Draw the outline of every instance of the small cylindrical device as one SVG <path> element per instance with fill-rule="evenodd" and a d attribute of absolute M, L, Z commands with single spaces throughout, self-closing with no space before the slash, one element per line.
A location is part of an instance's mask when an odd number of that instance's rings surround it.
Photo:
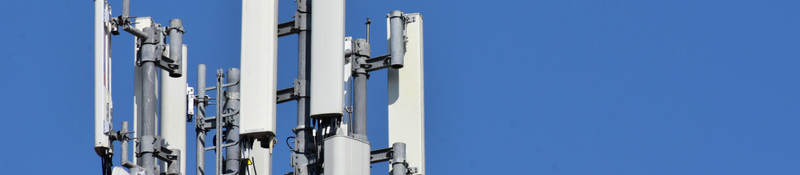
<path fill-rule="evenodd" d="M 345 4 L 345 0 L 320 0 L 312 2 L 312 12 L 311 25 L 313 28 L 311 31 L 311 57 L 310 94 L 310 116 L 315 118 L 324 117 L 341 117 L 343 112 L 344 88 L 344 77 L 342 73 L 344 68 L 344 54 Z"/>
<path fill-rule="evenodd" d="M 403 12 L 399 10 L 394 10 L 389 13 L 388 17 L 390 24 L 390 50 L 391 58 L 390 62 L 392 68 L 402 68 L 403 66 L 405 50 L 405 38 L 404 34 L 405 22 Z"/>

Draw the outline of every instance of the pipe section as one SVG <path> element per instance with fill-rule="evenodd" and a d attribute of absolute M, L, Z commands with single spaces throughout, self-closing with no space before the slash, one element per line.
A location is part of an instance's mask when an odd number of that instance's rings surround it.
<path fill-rule="evenodd" d="M 169 66 L 173 66 L 174 70 L 169 72 L 169 76 L 174 77 L 181 77 L 184 72 L 182 70 L 184 65 L 182 60 L 183 50 L 183 46 L 182 39 L 184 31 L 181 19 L 170 19 L 170 25 L 168 29 L 170 40 L 169 47 L 170 45 L 169 55 L 169 59 L 171 59 L 173 63 Z"/>
<path fill-rule="evenodd" d="M 399 10 L 394 10 L 389 13 L 390 23 L 390 41 L 391 67 L 396 69 L 404 67 L 403 66 L 405 50 L 405 38 L 404 34 L 405 22 L 403 12 Z"/>

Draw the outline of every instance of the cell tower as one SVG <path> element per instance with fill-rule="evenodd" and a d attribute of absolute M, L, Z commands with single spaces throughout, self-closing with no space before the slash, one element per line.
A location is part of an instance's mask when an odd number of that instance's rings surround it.
<path fill-rule="evenodd" d="M 389 53 L 372 58 L 369 40 L 369 26 L 372 21 L 367 20 L 367 39 L 345 37 L 345 0 L 298 0 L 294 21 L 282 22 L 277 21 L 278 11 L 277 0 L 242 0 L 241 68 L 218 69 L 212 86 L 207 86 L 206 64 L 197 65 L 197 87 L 188 87 L 186 76 L 187 48 L 182 41 L 184 30 L 181 19 L 171 19 L 168 26 L 162 26 L 148 17 L 130 17 L 130 0 L 122 0 L 123 12 L 114 18 L 107 0 L 95 0 L 95 118 L 95 151 L 101 157 L 103 174 L 170 175 L 186 174 L 186 122 L 194 123 L 196 144 L 195 174 L 236 175 L 272 175 L 272 155 L 276 139 L 276 104 L 297 101 L 297 125 L 293 128 L 294 137 L 291 160 L 294 175 L 368 175 L 371 164 L 389 162 L 391 175 L 425 175 L 424 128 L 424 88 L 422 15 L 396 10 L 389 12 L 386 18 Z M 112 124 L 111 71 L 110 40 L 120 29 L 135 36 L 135 85 L 133 127 L 129 129 L 127 120 L 117 129 Z M 370 143 L 367 137 L 366 86 L 370 72 L 388 68 L 389 148 L 370 150 Z M 278 38 L 292 35 L 298 36 L 298 55 L 297 76 L 293 87 L 282 89 L 276 87 Z M 205 155 L 213 151 L 215 172 L 206 172 Z M 121 146 L 120 165 L 113 165 L 114 145 Z M 133 144 L 134 160 L 129 160 L 129 144 Z M 208 108 L 215 108 L 214 114 L 206 112 Z"/>

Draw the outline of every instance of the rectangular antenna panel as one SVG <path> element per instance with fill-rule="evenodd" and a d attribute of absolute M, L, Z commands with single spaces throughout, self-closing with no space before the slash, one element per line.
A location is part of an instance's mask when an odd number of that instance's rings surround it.
<path fill-rule="evenodd" d="M 105 134 L 112 130 L 112 110 L 111 85 L 111 68 L 110 45 L 110 35 L 107 26 L 109 18 L 110 9 L 107 5 L 105 0 L 95 0 L 94 5 L 94 124 L 95 136 L 94 147 L 98 154 L 104 154 L 111 151 L 109 137 Z"/>
<path fill-rule="evenodd" d="M 389 145 L 398 142 L 406 143 L 406 154 L 409 167 L 416 167 L 419 174 L 425 174 L 425 124 L 424 115 L 424 78 L 423 25 L 422 15 L 415 13 L 406 15 L 410 18 L 406 26 L 406 52 L 404 58 L 404 67 L 400 69 L 389 69 L 388 74 L 388 100 Z"/>
<path fill-rule="evenodd" d="M 310 114 L 312 117 L 341 116 L 343 111 L 344 89 L 344 82 L 343 71 L 344 64 L 345 4 L 345 0 L 320 0 L 318 1 L 312 1 L 312 11 L 313 16 L 311 24 L 313 28 L 311 31 L 311 54 L 310 97 Z"/>
<path fill-rule="evenodd" d="M 241 94 L 240 119 L 240 134 L 245 135 L 256 135 L 261 136 L 273 134 L 276 128 L 276 98 L 277 50 L 277 16 L 278 8 L 276 0 L 242 0 L 242 7 L 241 69 L 240 88 Z"/>

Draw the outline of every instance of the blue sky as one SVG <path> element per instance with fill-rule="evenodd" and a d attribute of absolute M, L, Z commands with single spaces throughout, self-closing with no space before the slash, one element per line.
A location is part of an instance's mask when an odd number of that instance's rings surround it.
<path fill-rule="evenodd" d="M 373 56 L 386 53 L 384 14 L 393 9 L 422 13 L 425 21 L 425 58 L 427 166 L 428 174 L 586 174 L 614 175 L 723 174 L 800 174 L 800 126 L 800 68 L 800 21 L 799 2 L 786 0 L 636 0 L 428 1 L 423 0 L 389 1 L 348 0 L 347 5 L 347 34 L 364 38 L 363 19 L 373 18 Z M 5 174 L 100 174 L 100 163 L 92 148 L 92 0 L 75 1 L 4 1 L 0 7 L 0 31 L 4 36 L 0 45 L 3 100 L 0 105 L 4 112 L 0 164 Z M 212 0 L 180 1 L 133 0 L 132 16 L 154 16 L 158 22 L 166 24 L 170 18 L 181 17 L 186 27 L 185 43 L 189 45 L 189 78 L 194 86 L 196 64 L 207 64 L 210 72 L 218 68 L 237 67 L 239 58 L 241 2 Z M 124 34 L 113 39 L 114 101 L 117 126 L 122 119 L 130 120 L 133 89 L 132 36 Z M 386 71 L 378 71 L 369 80 L 369 136 L 375 149 L 386 147 Z M 290 172 L 288 152 L 284 142 L 294 124 L 294 103 L 278 104 L 279 143 L 275 155 L 274 174 Z M 279 40 L 279 88 L 289 87 L 296 73 L 296 37 L 284 37 Z M 280 21 L 291 20 L 295 4 L 290 0 L 280 0 Z M 385 174 L 386 164 L 373 165 L 372 174 Z"/>

